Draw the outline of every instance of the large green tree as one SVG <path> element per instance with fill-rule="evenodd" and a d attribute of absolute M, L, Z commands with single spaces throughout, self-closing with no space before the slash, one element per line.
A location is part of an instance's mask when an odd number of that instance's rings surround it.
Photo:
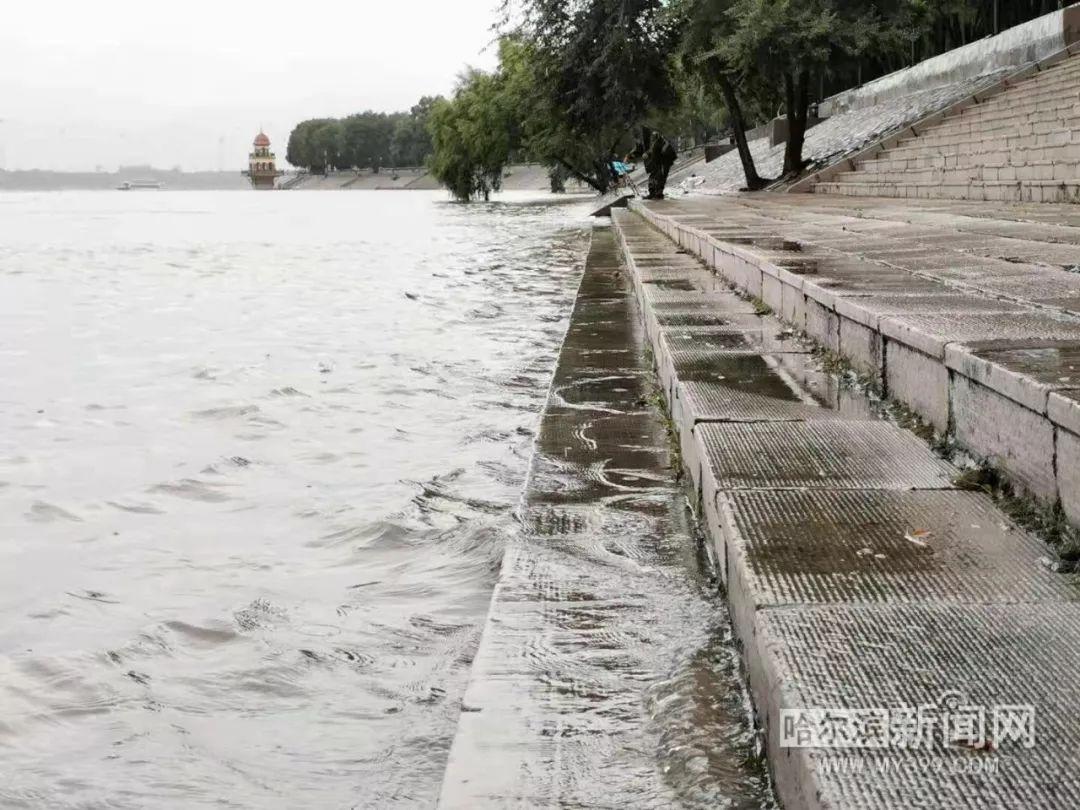
<path fill-rule="evenodd" d="M 669 56 L 677 40 L 679 20 L 664 0 L 524 0 L 515 8 L 518 21 L 504 47 L 503 64 L 518 84 L 529 88 L 528 104 L 520 117 L 530 151 L 602 192 L 610 185 L 609 159 L 632 138 L 632 130 L 653 111 L 668 109 L 676 104 Z"/>
<path fill-rule="evenodd" d="M 488 200 L 492 192 L 500 189 L 503 169 L 510 159 L 512 148 L 512 120 L 501 75 L 471 69 L 463 73 L 451 99 L 435 101 L 430 113 L 428 126 L 434 150 L 428 164 L 432 173 L 459 200 L 466 201 L 479 197 Z"/>
<path fill-rule="evenodd" d="M 869 0 L 736 0 L 728 12 L 735 25 L 718 49 L 727 61 L 739 70 L 773 78 L 776 85 L 782 88 L 788 131 L 784 164 L 785 176 L 799 172 L 804 167 L 803 152 L 813 78 L 828 70 L 831 63 L 857 58 L 885 36 L 886 27 L 879 11 L 880 3 Z"/>

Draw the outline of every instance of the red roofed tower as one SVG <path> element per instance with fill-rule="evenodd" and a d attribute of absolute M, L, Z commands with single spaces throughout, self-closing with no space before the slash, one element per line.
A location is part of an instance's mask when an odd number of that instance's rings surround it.
<path fill-rule="evenodd" d="M 270 139 L 264 132 L 260 131 L 253 141 L 253 150 L 249 155 L 249 166 L 244 175 L 248 176 L 253 187 L 258 190 L 273 189 L 277 179 L 282 173 L 276 169 L 275 156 L 270 150 Z"/>

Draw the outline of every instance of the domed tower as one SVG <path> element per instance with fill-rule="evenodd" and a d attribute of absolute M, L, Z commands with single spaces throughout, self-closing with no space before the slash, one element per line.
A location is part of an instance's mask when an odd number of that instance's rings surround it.
<path fill-rule="evenodd" d="M 248 176 L 253 187 L 258 190 L 275 188 L 276 179 L 283 173 L 277 170 L 274 153 L 270 151 L 270 139 L 264 132 L 260 131 L 253 141 L 253 149 L 249 156 L 249 168 L 244 174 Z"/>

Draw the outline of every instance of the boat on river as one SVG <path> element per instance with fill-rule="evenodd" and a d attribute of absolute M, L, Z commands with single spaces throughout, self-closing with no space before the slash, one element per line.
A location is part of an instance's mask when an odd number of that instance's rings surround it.
<path fill-rule="evenodd" d="M 125 181 L 117 186 L 117 190 L 127 191 L 136 190 L 159 190 L 165 187 L 163 184 L 157 181 L 148 180 L 146 181 Z"/>

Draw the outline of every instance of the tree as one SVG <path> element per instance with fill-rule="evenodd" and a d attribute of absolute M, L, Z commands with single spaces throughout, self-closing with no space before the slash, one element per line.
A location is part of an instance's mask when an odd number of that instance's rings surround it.
<path fill-rule="evenodd" d="M 428 130 L 428 123 L 433 106 L 442 97 L 424 96 L 411 109 L 408 114 L 401 114 L 396 122 L 390 143 L 389 151 L 394 166 L 421 166 L 432 152 L 431 136 Z"/>
<path fill-rule="evenodd" d="M 736 29 L 736 19 L 732 12 L 733 0 L 683 0 L 680 10 L 686 20 L 678 52 L 680 61 L 686 72 L 697 76 L 703 87 L 717 89 L 725 106 L 746 180 L 746 189 L 753 191 L 763 188 L 771 182 L 759 176 L 746 136 L 747 122 L 741 98 L 749 93 L 749 86 L 757 74 L 757 70 L 734 64 L 730 57 L 730 41 Z"/>
<path fill-rule="evenodd" d="M 467 201 L 479 196 L 486 200 L 501 187 L 502 172 L 511 155 L 511 117 L 507 108 L 502 79 L 499 75 L 471 69 L 462 75 L 451 99 L 435 101 L 430 113 L 429 126 L 433 149 L 429 164 L 432 173 L 458 200 Z"/>
<path fill-rule="evenodd" d="M 669 54 L 677 39 L 679 18 L 668 9 L 666 0 L 523 0 L 518 24 L 503 42 L 502 63 L 520 87 L 527 87 L 530 94 L 519 118 L 525 134 L 527 147 L 549 164 L 562 166 L 569 174 L 602 192 L 610 186 L 609 160 L 620 146 L 628 146 L 633 128 L 642 123 L 650 112 L 671 108 L 676 98 L 671 80 Z"/>
<path fill-rule="evenodd" d="M 735 23 L 720 49 L 728 62 L 744 72 L 753 72 L 775 77 L 782 88 L 788 127 L 788 136 L 785 152 L 784 175 L 793 175 L 804 167 L 802 154 L 809 109 L 811 77 L 825 72 L 831 63 L 857 57 L 882 36 L 882 19 L 878 11 L 879 3 L 860 0 L 736 0 L 728 13 Z"/>

